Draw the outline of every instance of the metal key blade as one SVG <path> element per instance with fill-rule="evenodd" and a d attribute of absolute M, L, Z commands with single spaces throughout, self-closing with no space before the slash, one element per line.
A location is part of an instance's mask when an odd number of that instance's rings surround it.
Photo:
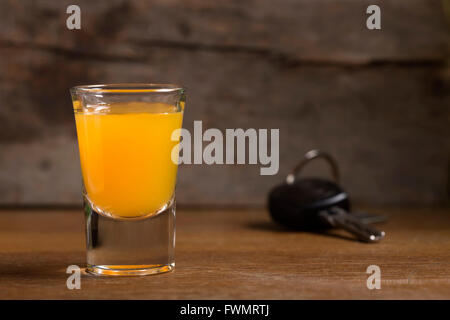
<path fill-rule="evenodd" d="M 375 214 L 371 213 L 356 211 L 352 210 L 352 216 L 355 217 L 365 224 L 370 224 L 384 222 L 389 218 L 385 215 Z"/>
<path fill-rule="evenodd" d="M 321 218 L 332 226 L 337 228 L 341 228 L 347 231 L 356 236 L 359 240 L 370 243 L 374 243 L 380 240 L 385 236 L 385 232 L 377 229 L 371 226 L 365 224 L 341 208 L 337 207 L 333 207 L 329 209 L 319 212 L 319 215 Z"/>

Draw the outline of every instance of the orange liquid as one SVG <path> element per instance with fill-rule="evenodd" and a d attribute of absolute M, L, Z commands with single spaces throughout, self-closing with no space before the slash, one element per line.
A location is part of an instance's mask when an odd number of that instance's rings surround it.
<path fill-rule="evenodd" d="M 177 112 L 175 107 L 160 103 L 147 103 L 135 102 L 124 104 L 114 104 L 108 107 L 108 113 L 75 113 L 76 122 L 82 172 L 85 188 L 90 201 L 100 210 L 112 216 L 128 218 L 145 216 L 156 212 L 169 202 L 174 193 L 176 180 L 177 166 L 171 159 L 172 149 L 177 145 L 179 141 L 172 141 L 171 137 L 174 130 L 181 128 L 183 112 Z"/>

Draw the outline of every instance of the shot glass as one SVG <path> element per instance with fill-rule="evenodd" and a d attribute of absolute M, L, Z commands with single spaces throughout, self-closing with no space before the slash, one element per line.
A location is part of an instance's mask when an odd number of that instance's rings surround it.
<path fill-rule="evenodd" d="M 99 275 L 144 275 L 168 272 L 174 269 L 175 225 L 175 190 L 177 173 L 178 149 L 185 102 L 185 90 L 180 86 L 169 84 L 107 84 L 99 85 L 76 86 L 70 89 L 74 109 L 83 182 L 83 195 L 86 226 L 87 272 Z"/>

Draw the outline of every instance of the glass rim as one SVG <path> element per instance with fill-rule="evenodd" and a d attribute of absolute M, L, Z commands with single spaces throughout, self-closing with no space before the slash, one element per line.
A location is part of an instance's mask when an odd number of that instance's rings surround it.
<path fill-rule="evenodd" d="M 75 93 L 113 93 L 118 94 L 125 93 L 123 94 L 144 93 L 170 93 L 177 92 L 184 93 L 187 89 L 177 84 L 142 83 L 117 83 L 115 84 L 104 84 L 84 85 L 80 85 L 70 88 L 70 92 Z"/>

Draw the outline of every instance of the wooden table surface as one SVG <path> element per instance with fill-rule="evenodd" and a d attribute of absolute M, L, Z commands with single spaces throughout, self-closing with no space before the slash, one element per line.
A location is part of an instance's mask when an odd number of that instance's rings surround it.
<path fill-rule="evenodd" d="M 110 278 L 82 275 L 80 290 L 68 290 L 66 286 L 66 267 L 73 264 L 83 266 L 85 260 L 84 219 L 81 210 L 0 210 L 0 299 L 7 299 L 249 299 L 450 299 L 450 209 L 412 209 L 384 208 L 371 211 L 387 213 L 391 219 L 381 227 L 387 232 L 387 238 L 378 244 L 366 244 L 351 240 L 344 232 L 333 231 L 330 235 L 324 235 L 287 231 L 272 224 L 264 210 L 178 210 L 177 217 L 176 269 L 173 273 L 143 277 Z M 366 268 L 370 265 L 378 265 L 381 269 L 381 290 L 369 290 L 366 285 L 367 277 Z"/>

